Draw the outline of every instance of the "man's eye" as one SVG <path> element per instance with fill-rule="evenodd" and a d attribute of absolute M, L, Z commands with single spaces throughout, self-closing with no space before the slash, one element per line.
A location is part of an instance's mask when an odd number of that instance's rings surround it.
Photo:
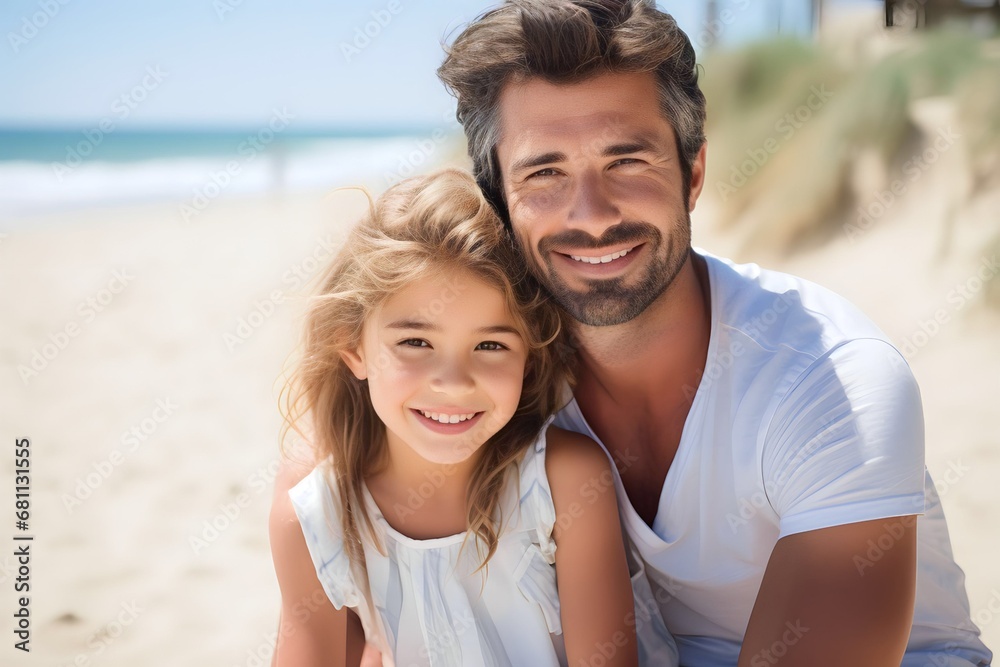
<path fill-rule="evenodd" d="M 406 347 L 429 347 L 429 344 L 425 340 L 421 339 L 412 338 L 400 341 L 399 345 Z"/>
<path fill-rule="evenodd" d="M 531 177 L 536 177 L 541 176 L 543 177 L 556 175 L 556 170 L 552 168 L 547 168 L 538 171 L 531 174 Z"/>
<path fill-rule="evenodd" d="M 498 342 L 492 341 L 485 341 L 477 345 L 476 350 L 493 351 L 497 351 L 509 349 L 504 345 Z"/>
<path fill-rule="evenodd" d="M 635 164 L 639 162 L 639 160 L 635 158 L 622 158 L 612 163 L 612 166 L 623 165 Z"/>

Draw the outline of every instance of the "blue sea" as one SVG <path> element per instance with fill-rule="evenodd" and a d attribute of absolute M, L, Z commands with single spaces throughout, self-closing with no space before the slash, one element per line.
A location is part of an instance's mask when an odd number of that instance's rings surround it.
<path fill-rule="evenodd" d="M 161 201 L 194 203 L 235 196 L 325 189 L 350 184 L 364 184 L 370 187 L 386 186 L 406 176 L 421 171 L 441 157 L 444 144 L 454 137 L 439 129 L 403 128 L 358 131 L 354 130 L 280 131 L 267 128 L 247 131 L 202 129 L 116 130 L 104 133 L 98 126 L 84 130 L 39 129 L 0 129 L 0 228 L 41 215 L 89 208 Z"/>

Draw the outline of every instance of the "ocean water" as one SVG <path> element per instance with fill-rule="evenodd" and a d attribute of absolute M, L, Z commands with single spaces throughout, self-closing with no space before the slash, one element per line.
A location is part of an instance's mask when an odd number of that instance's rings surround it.
<path fill-rule="evenodd" d="M 115 131 L 103 134 L 98 127 L 86 131 L 0 129 L 0 229 L 28 224 L 37 216 L 86 208 L 161 201 L 177 203 L 196 211 L 221 198 L 253 194 L 324 189 L 349 184 L 386 186 L 439 160 L 443 145 L 453 138 L 440 130 L 396 129 L 366 132 L 282 132 L 279 123 L 276 128 L 250 131 L 181 130 Z"/>

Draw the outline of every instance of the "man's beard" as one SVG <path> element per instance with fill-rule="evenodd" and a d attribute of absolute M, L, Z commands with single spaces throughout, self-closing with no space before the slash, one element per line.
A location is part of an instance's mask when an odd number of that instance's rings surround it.
<path fill-rule="evenodd" d="M 538 243 L 538 252 L 547 266 L 544 271 L 532 253 L 522 242 L 522 250 L 529 261 L 533 273 L 561 307 L 582 324 L 590 326 L 612 326 L 625 323 L 637 317 L 668 288 L 679 273 L 688 257 L 690 246 L 690 216 L 685 210 L 684 219 L 674 226 L 675 233 L 665 240 L 661 231 L 647 222 L 624 222 L 608 229 L 597 239 L 580 230 L 571 230 L 544 238 Z M 562 279 L 553 266 L 552 247 L 599 248 L 628 243 L 645 244 L 643 252 L 648 255 L 645 273 L 627 286 L 623 277 L 584 280 L 588 287 L 583 291 L 572 290 Z"/>

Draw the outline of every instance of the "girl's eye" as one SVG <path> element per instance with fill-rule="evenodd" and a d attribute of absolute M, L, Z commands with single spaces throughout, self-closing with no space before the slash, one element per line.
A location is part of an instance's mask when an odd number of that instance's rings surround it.
<path fill-rule="evenodd" d="M 409 347 L 413 347 L 417 348 L 422 347 L 429 347 L 429 344 L 425 340 L 412 338 L 413 339 L 405 339 L 399 343 L 400 346 Z"/>
<path fill-rule="evenodd" d="M 509 349 L 504 345 L 498 342 L 492 341 L 485 341 L 476 346 L 476 350 L 493 351 L 497 351 Z"/>

